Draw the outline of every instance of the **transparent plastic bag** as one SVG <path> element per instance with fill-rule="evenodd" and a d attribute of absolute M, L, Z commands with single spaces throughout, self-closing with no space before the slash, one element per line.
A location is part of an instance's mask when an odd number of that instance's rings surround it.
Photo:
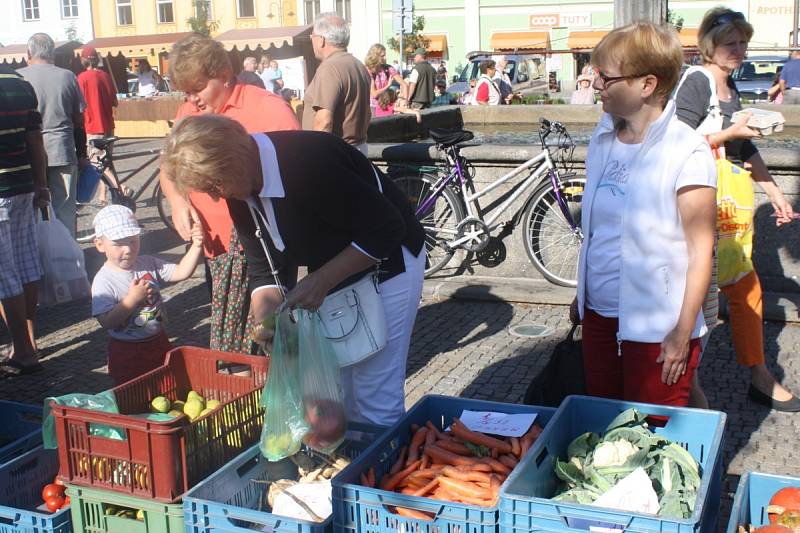
<path fill-rule="evenodd" d="M 346 423 L 338 360 L 329 340 L 324 335 L 317 314 L 299 310 L 294 311 L 282 310 L 277 316 L 270 363 L 270 371 L 261 402 L 266 411 L 260 443 L 261 453 L 271 461 L 277 461 L 298 452 L 302 443 L 320 452 L 329 453 L 336 449 L 344 439 Z"/>
<path fill-rule="evenodd" d="M 298 335 L 298 324 L 291 319 L 289 311 L 284 311 L 277 314 L 270 360 L 269 372 L 260 403 L 265 409 L 264 423 L 259 444 L 262 455 L 271 461 L 277 461 L 295 454 L 301 447 L 303 435 L 309 430 L 303 416 L 302 393 L 300 386 L 300 369 Z"/>
<path fill-rule="evenodd" d="M 91 287 L 89 283 L 85 268 L 83 251 L 63 224 L 55 216 L 52 210 L 48 208 L 43 214 L 43 219 L 36 224 L 39 254 L 43 272 L 40 284 L 38 304 L 44 306 L 50 306 L 67 302 L 91 297 Z"/>

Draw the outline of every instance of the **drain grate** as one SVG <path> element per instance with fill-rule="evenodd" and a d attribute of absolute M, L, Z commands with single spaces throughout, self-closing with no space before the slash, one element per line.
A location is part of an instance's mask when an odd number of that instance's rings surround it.
<path fill-rule="evenodd" d="M 517 337 L 532 338 L 536 338 L 547 337 L 553 333 L 553 328 L 545 325 L 537 324 L 526 324 L 519 324 L 509 327 L 508 331 L 512 335 Z"/>

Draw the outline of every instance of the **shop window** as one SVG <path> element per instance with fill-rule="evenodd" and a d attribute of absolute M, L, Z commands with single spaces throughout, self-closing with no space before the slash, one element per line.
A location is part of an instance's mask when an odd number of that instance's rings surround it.
<path fill-rule="evenodd" d="M 39 20 L 40 16 L 39 7 L 39 0 L 22 0 L 23 12 L 23 20 L 28 21 Z"/>
<path fill-rule="evenodd" d="M 336 13 L 341 17 L 350 23 L 351 17 L 351 0 L 336 0 Z"/>
<path fill-rule="evenodd" d="M 319 13 L 321 12 L 321 0 L 304 0 L 304 4 L 305 18 L 306 24 L 311 24 Z"/>
<path fill-rule="evenodd" d="M 132 0 L 116 0 L 117 14 L 117 25 L 121 26 L 133 24 L 132 5 Z"/>
<path fill-rule="evenodd" d="M 237 0 L 237 16 L 240 18 L 247 18 L 255 16 L 255 9 L 254 0 Z"/>
<path fill-rule="evenodd" d="M 158 23 L 162 24 L 169 23 L 174 23 L 174 15 L 173 0 L 156 0 L 157 4 L 157 11 Z"/>
<path fill-rule="evenodd" d="M 62 18 L 74 18 L 79 16 L 78 8 L 78 0 L 62 0 Z"/>

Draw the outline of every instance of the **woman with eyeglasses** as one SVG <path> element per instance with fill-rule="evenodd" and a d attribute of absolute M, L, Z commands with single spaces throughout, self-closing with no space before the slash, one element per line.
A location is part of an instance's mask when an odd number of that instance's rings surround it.
<path fill-rule="evenodd" d="M 772 177 L 753 141 L 761 135 L 747 126 L 747 116 L 734 124 L 731 119 L 733 113 L 742 109 L 739 94 L 731 77 L 732 72 L 742 65 L 753 30 L 742 13 L 718 6 L 706 12 L 698 32 L 698 46 L 704 65 L 690 68 L 683 77 L 675 97 L 678 119 L 705 135 L 710 145 L 720 150 L 720 155 L 737 164 L 742 164 L 769 199 L 774 209 L 778 226 L 791 222 L 794 216 L 793 209 Z M 734 259 L 741 268 L 727 265 L 728 257 L 719 256 L 718 285 L 728 300 L 729 317 L 734 344 L 739 364 L 750 368 L 751 380 L 748 395 L 755 402 L 777 410 L 795 412 L 800 411 L 800 400 L 777 382 L 765 365 L 763 338 L 762 292 L 759 280 L 749 256 L 750 250 L 745 250 L 747 257 Z M 697 393 L 697 407 L 708 406 L 701 393 Z"/>
<path fill-rule="evenodd" d="M 702 136 L 676 119 L 674 105 L 669 98 L 679 78 L 684 53 L 675 31 L 647 23 L 636 23 L 610 32 L 595 48 L 591 61 L 598 70 L 593 86 L 599 91 L 604 113 L 590 141 L 586 162 L 587 182 L 582 205 L 582 230 L 585 238 L 580 253 L 577 296 L 570 317 L 583 323 L 583 354 L 587 391 L 589 395 L 685 407 L 689 400 L 690 381 L 700 353 L 700 336 L 706 331 L 700 308 L 709 284 L 714 236 L 716 171 L 710 149 Z"/>

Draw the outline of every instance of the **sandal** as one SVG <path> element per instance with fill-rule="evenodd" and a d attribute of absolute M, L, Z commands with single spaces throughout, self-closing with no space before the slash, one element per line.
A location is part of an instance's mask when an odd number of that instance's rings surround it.
<path fill-rule="evenodd" d="M 9 359 L 0 363 L 0 377 L 4 378 L 17 377 L 23 375 L 34 374 L 43 371 L 43 366 L 38 362 L 31 365 L 23 365 L 13 360 Z"/>

